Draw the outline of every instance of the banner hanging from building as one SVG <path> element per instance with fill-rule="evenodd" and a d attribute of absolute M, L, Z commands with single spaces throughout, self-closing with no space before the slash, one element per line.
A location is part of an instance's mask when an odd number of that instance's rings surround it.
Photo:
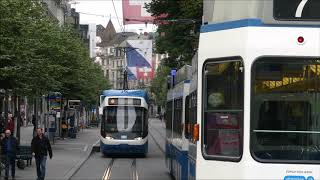
<path fill-rule="evenodd" d="M 153 23 L 154 17 L 152 17 L 150 13 L 148 13 L 145 7 L 145 4 L 151 2 L 151 0 L 122 0 L 123 18 L 123 23 L 124 25 L 129 24 L 136 24 Z"/>
<path fill-rule="evenodd" d="M 153 79 L 154 74 L 152 58 L 152 40 L 127 40 L 126 58 L 128 74 L 128 79 L 131 80 L 149 79 Z"/>

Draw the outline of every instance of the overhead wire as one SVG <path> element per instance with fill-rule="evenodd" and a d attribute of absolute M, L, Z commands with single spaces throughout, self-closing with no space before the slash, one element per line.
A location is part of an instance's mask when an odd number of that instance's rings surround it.
<path fill-rule="evenodd" d="M 114 0 L 112 0 L 113 7 L 117 18 L 118 23 L 122 31 L 123 33 L 124 31 L 124 29 L 121 23 L 120 22 L 116 9 L 114 2 Z"/>

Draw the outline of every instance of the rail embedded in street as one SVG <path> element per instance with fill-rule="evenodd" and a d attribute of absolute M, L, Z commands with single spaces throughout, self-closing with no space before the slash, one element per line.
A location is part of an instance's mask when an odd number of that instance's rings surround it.
<path fill-rule="evenodd" d="M 112 169 L 113 165 L 115 159 L 112 159 L 109 164 L 106 170 L 105 170 L 104 174 L 102 178 L 102 180 L 110 180 L 111 174 Z"/>
<path fill-rule="evenodd" d="M 135 158 L 132 162 L 131 168 L 132 174 L 132 179 L 134 180 L 138 180 L 139 178 L 138 179 L 138 174 L 136 166 L 136 160 Z"/>

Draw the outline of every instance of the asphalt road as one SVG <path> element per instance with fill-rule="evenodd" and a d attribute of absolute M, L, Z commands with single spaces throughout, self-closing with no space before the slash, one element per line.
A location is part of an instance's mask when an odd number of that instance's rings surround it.
<path fill-rule="evenodd" d="M 149 151 L 146 157 L 135 157 L 131 156 L 127 157 L 105 157 L 99 152 L 94 152 L 71 179 L 74 180 L 97 180 L 95 179 L 103 180 L 101 179 L 110 180 L 147 180 L 151 179 L 156 180 L 172 180 L 165 166 L 165 157 L 164 153 L 159 149 L 163 145 L 158 143 L 164 143 L 164 141 L 160 135 L 153 131 L 149 131 Z M 150 136 L 152 134 L 153 138 Z M 155 143 L 156 140 L 158 144 Z"/>

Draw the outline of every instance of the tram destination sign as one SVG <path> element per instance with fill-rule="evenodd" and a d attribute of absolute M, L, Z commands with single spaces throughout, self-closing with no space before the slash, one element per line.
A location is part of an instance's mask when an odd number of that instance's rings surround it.
<path fill-rule="evenodd" d="M 274 17 L 276 20 L 280 20 L 309 21 L 320 21 L 320 0 L 273 0 L 273 9 Z"/>

